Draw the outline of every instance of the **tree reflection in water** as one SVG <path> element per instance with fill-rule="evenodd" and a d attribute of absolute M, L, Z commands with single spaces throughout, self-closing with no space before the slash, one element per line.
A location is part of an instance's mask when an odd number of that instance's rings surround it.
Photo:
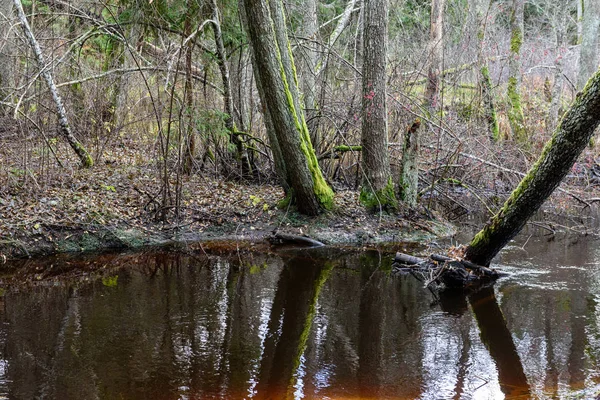
<path fill-rule="evenodd" d="M 595 355 L 600 347 L 597 318 L 599 306 L 595 296 L 583 290 L 569 291 L 524 285 L 507 282 L 466 295 L 443 291 L 438 304 L 432 306 L 430 293 L 411 276 L 395 276 L 385 269 L 390 261 L 376 251 L 355 254 L 327 250 L 291 251 L 275 256 L 247 253 L 230 257 L 191 257 L 164 253 L 89 260 L 107 266 L 97 281 L 84 274 L 76 281 L 49 280 L 26 290 L 6 292 L 0 310 L 0 395 L 12 398 L 161 398 L 246 398 L 269 399 L 298 398 L 379 398 L 402 399 L 534 398 L 593 397 L 600 374 Z M 57 268 L 39 264 L 31 266 L 35 273 L 48 274 Z"/>

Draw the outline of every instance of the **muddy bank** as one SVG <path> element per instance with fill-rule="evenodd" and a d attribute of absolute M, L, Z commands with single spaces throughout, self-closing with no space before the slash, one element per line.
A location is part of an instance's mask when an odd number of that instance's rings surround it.
<path fill-rule="evenodd" d="M 443 221 L 429 220 L 405 220 L 396 215 L 368 216 L 352 220 L 336 215 L 326 215 L 315 219 L 297 218 L 292 222 L 275 225 L 257 222 L 240 224 L 226 223 L 210 226 L 200 230 L 182 227 L 178 229 L 149 225 L 144 227 L 87 225 L 75 226 L 63 226 L 39 224 L 33 232 L 1 238 L 0 243 L 0 256 L 2 260 L 46 256 L 51 254 L 100 252 L 110 250 L 139 249 L 154 247 L 174 247 L 199 249 L 205 246 L 216 246 L 220 243 L 230 249 L 237 246 L 257 248 L 268 245 L 267 239 L 275 232 L 310 237 L 327 245 L 344 246 L 392 247 L 399 243 L 425 243 L 455 234 L 457 229 L 451 224 Z"/>

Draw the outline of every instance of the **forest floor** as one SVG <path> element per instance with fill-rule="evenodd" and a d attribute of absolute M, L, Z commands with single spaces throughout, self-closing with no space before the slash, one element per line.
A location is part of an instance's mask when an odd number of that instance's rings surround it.
<path fill-rule="evenodd" d="M 27 152 L 7 140 L 0 144 L 0 253 L 0 263 L 5 259 L 61 253 L 174 245 L 187 246 L 210 243 L 214 246 L 255 246 L 266 241 L 274 232 L 308 236 L 327 244 L 397 248 L 408 243 L 433 244 L 441 237 L 450 237 L 458 231 L 478 229 L 492 213 L 496 211 L 521 178 L 518 174 L 509 174 L 485 163 L 484 159 L 496 160 L 500 155 L 508 160 L 515 159 L 508 142 L 503 151 L 490 155 L 475 153 L 479 156 L 451 162 L 456 166 L 450 176 L 459 176 L 460 181 L 432 176 L 428 171 L 438 171 L 437 165 L 451 164 L 447 159 L 433 160 L 425 154 L 422 163 L 424 180 L 440 182 L 423 196 L 418 209 L 402 209 L 395 213 L 368 213 L 358 201 L 358 192 L 338 185 L 335 195 L 335 208 L 315 218 L 307 218 L 288 208 L 277 207 L 285 195 L 279 186 L 269 183 L 251 184 L 225 179 L 210 171 L 177 177 L 172 171 L 169 177 L 169 189 L 163 202 L 163 186 L 154 153 L 128 139 L 104 151 L 92 169 L 79 169 L 75 160 L 63 159 L 63 168 L 48 154 L 33 151 L 39 158 L 22 158 Z M 600 192 L 597 184 L 590 181 L 596 150 L 591 150 L 575 167 L 572 175 L 551 198 L 537 219 L 529 224 L 548 235 L 560 230 L 584 234 L 597 234 Z M 175 213 L 178 198 L 180 214 Z M 508 165 L 500 159 L 495 164 Z"/>
<path fill-rule="evenodd" d="M 202 174 L 181 177 L 180 216 L 174 214 L 175 207 L 162 208 L 161 184 L 156 167 L 148 164 L 140 165 L 138 152 L 124 148 L 110 157 L 106 157 L 91 169 L 67 168 L 34 174 L 26 169 L 3 169 L 0 173 L 0 232 L 0 260 L 57 253 L 97 251 L 112 248 L 132 248 L 214 242 L 255 245 L 266 240 L 274 232 L 308 236 L 327 244 L 360 246 L 427 241 L 454 234 L 454 227 L 438 216 L 413 210 L 393 214 L 383 213 L 370 214 L 359 204 L 357 191 L 340 189 L 335 195 L 335 208 L 315 218 L 307 218 L 288 208 L 279 208 L 278 204 L 285 196 L 280 188 L 271 184 L 247 184 L 208 177 Z M 163 223 L 159 219 L 162 210 L 166 211 L 166 219 Z M 174 205 L 175 193 L 170 193 Z M 175 175 L 171 185 L 175 187 Z"/>

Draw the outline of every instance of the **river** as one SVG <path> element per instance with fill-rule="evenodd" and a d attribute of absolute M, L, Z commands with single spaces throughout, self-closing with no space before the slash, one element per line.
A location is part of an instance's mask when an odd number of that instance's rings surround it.
<path fill-rule="evenodd" d="M 412 276 L 390 273 L 391 255 L 374 251 L 354 252 L 328 249 L 288 250 L 269 255 L 243 251 L 221 256 L 159 252 L 79 258 L 58 257 L 39 262 L 28 261 L 4 270 L 0 314 L 0 398 L 93 399 L 286 399 L 412 399 L 593 398 L 600 393 L 600 245 L 594 240 L 570 238 L 558 241 L 532 237 L 502 251 L 497 266 L 510 274 L 492 287 L 471 294 L 442 293 L 438 300 Z M 28 280 L 27 285 L 10 285 L 10 280 Z"/>

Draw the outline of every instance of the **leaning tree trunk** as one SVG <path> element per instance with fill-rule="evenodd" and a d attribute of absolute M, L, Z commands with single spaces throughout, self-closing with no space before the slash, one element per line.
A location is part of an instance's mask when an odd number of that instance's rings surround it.
<path fill-rule="evenodd" d="M 578 78 L 578 89 L 582 88 L 590 77 L 598 67 L 598 50 L 600 27 L 600 2 L 597 0 L 579 0 L 583 2 L 583 15 L 581 25 L 582 29 Z"/>
<path fill-rule="evenodd" d="M 330 208 L 333 204 L 333 192 L 323 177 L 314 151 L 300 102 L 297 78 L 289 42 L 285 28 L 285 21 L 281 0 L 242 0 L 247 20 L 247 27 L 256 66 L 255 72 L 259 77 L 258 82 L 262 87 L 262 101 L 267 107 L 274 126 L 278 142 L 282 155 L 285 160 L 288 179 L 291 185 L 294 199 L 300 212 L 309 215 L 316 215 L 324 208 Z"/>
<path fill-rule="evenodd" d="M 589 142 L 596 128 L 600 122 L 600 69 L 590 80 L 566 113 L 538 160 L 513 192 L 502 208 L 472 240 L 466 250 L 465 259 L 476 264 L 487 266 L 502 248 L 520 231 L 527 221 L 539 208 L 555 189 L 570 170 L 577 158 Z"/>
<path fill-rule="evenodd" d="M 508 106 L 508 118 L 514 139 L 521 143 L 525 142 L 527 138 L 524 115 L 521 100 L 521 87 L 522 79 L 520 70 L 521 66 L 520 56 L 524 35 L 524 0 L 512 0 L 512 5 L 510 19 L 511 31 L 509 65 L 509 75 L 507 88 Z"/>
<path fill-rule="evenodd" d="M 80 159 L 83 167 L 88 168 L 93 166 L 93 162 L 92 158 L 83 146 L 74 136 L 71 131 L 66 112 L 51 73 L 45 62 L 40 46 L 35 38 L 28 22 L 20 0 L 12 0 L 15 8 L 26 38 L 33 50 L 40 69 L 40 73 L 46 82 L 54 100 L 59 118 L 60 132 L 64 137 Z"/>
<path fill-rule="evenodd" d="M 364 57 L 362 83 L 362 131 L 361 140 L 363 157 L 362 162 L 363 178 L 361 187 L 360 200 L 369 210 L 395 209 L 397 205 L 391 176 L 388 149 L 388 135 L 386 89 L 386 51 L 388 18 L 387 5 L 388 0 L 365 0 L 364 40 Z"/>

